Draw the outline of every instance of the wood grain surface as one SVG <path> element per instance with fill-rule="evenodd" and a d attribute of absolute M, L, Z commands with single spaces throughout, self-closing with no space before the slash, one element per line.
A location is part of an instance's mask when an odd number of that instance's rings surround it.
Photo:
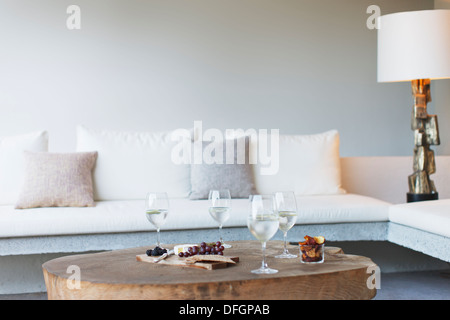
<path fill-rule="evenodd" d="M 42 266 L 49 299 L 181 299 L 235 299 L 240 300 L 313 299 L 372 299 L 376 294 L 376 289 L 371 289 L 366 285 L 371 274 L 367 270 L 376 266 L 370 259 L 362 256 L 344 254 L 340 248 L 325 247 L 325 263 L 312 265 L 302 264 L 299 259 L 277 259 L 273 257 L 281 253 L 283 245 L 281 241 L 268 241 L 266 253 L 269 267 L 279 270 L 277 274 L 265 275 L 252 274 L 251 270 L 259 268 L 262 260 L 260 243 L 255 241 L 230 242 L 232 248 L 225 249 L 226 255 L 239 257 L 239 262 L 222 269 L 212 270 L 168 266 L 163 264 L 144 263 L 136 260 L 136 256 L 144 253 L 150 247 L 144 247 L 111 251 L 99 253 L 68 256 L 48 261 Z M 81 277 L 79 288 L 73 287 L 75 274 L 71 273 L 74 265 Z M 290 251 L 298 253 L 298 246 L 289 246 Z"/>

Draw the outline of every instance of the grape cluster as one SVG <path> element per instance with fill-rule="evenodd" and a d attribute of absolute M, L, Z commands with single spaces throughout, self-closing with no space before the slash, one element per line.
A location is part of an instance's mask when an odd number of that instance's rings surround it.
<path fill-rule="evenodd" d="M 224 247 L 220 241 L 218 241 L 214 243 L 208 243 L 202 242 L 198 248 L 198 246 L 188 247 L 187 251 L 185 252 L 181 252 L 177 255 L 180 257 L 187 257 L 195 255 L 223 255 Z"/>
<path fill-rule="evenodd" d="M 165 254 L 163 253 L 167 253 L 167 249 L 163 249 L 157 246 L 153 249 L 150 249 L 146 251 L 147 256 L 159 256 Z"/>

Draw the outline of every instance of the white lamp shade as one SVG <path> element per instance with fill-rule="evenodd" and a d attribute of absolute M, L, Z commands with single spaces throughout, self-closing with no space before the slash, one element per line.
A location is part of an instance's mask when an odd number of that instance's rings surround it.
<path fill-rule="evenodd" d="M 422 11 L 417 11 L 397 13 L 385 15 L 379 18 L 378 41 L 378 82 L 409 81 L 417 79 L 431 79 L 450 78 L 450 10 L 426 10 Z"/>

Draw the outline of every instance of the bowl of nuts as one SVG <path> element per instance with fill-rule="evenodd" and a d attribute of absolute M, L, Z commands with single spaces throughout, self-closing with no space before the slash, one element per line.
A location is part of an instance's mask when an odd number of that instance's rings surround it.
<path fill-rule="evenodd" d="M 323 236 L 319 236 L 315 237 L 306 236 L 304 237 L 305 241 L 303 242 L 299 242 L 300 255 L 300 259 L 302 263 L 310 264 L 319 263 L 324 263 L 324 255 L 325 239 Z"/>

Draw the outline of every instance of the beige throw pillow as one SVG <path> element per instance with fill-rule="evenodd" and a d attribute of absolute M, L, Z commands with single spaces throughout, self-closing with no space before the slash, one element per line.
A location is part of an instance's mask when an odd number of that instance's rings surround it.
<path fill-rule="evenodd" d="M 97 157 L 97 152 L 61 153 L 33 152 L 24 152 L 25 156 L 25 177 L 21 192 L 18 201 L 16 205 L 16 209 L 22 209 L 40 207 L 87 207 L 94 206 L 93 193 L 92 173 Z"/>

